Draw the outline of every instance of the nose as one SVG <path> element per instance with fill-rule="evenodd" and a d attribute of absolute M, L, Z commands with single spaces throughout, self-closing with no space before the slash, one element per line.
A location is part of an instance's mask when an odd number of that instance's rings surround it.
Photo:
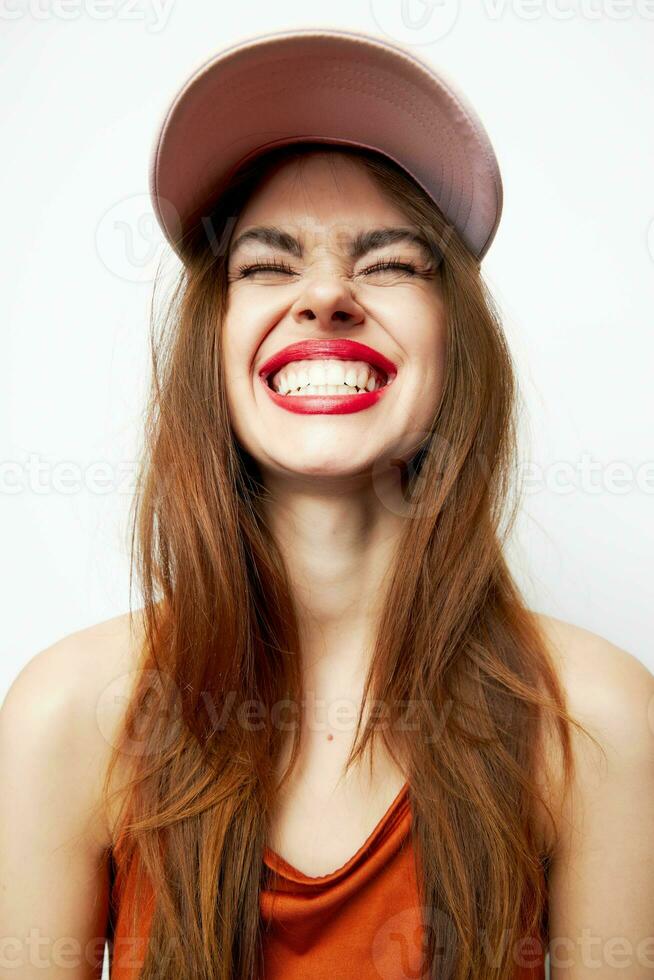
<path fill-rule="evenodd" d="M 307 284 L 293 306 L 292 313 L 294 320 L 300 324 L 307 320 L 318 320 L 321 326 L 329 328 L 338 323 L 356 325 L 365 319 L 365 310 L 355 299 L 346 284 L 336 276 L 327 277 L 315 278 Z"/>

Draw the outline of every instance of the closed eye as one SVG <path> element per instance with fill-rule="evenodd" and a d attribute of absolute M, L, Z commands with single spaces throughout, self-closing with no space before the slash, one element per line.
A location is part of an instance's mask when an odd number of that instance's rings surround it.
<path fill-rule="evenodd" d="M 362 274 L 390 269 L 400 269 L 414 276 L 417 272 L 416 266 L 412 263 L 391 259 L 386 260 L 380 260 L 374 264 L 362 270 Z"/>
<path fill-rule="evenodd" d="M 238 272 L 239 278 L 245 278 L 259 271 L 275 271 L 287 274 L 294 274 L 293 270 L 287 263 L 281 262 L 259 263 L 238 266 Z M 417 268 L 413 263 L 400 261 L 395 259 L 388 259 L 384 260 L 380 260 L 362 270 L 361 274 L 368 274 L 374 272 L 395 269 L 406 272 L 410 275 L 417 275 Z"/>
<path fill-rule="evenodd" d="M 289 274 L 293 274 L 293 270 L 283 261 L 278 263 L 256 263 L 247 265 L 243 265 L 238 268 L 239 278 L 244 278 L 250 275 L 254 272 L 261 271 L 277 271 Z"/>

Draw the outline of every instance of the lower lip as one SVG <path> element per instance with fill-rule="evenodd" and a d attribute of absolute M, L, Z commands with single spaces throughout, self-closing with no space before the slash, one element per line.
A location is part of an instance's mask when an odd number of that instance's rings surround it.
<path fill-rule="evenodd" d="M 298 414 L 347 414 L 364 410 L 376 404 L 390 386 L 390 382 L 375 391 L 368 391 L 352 395 L 299 395 L 295 396 L 281 395 L 274 391 L 262 377 L 261 382 L 269 396 L 275 404 L 290 412 Z"/>

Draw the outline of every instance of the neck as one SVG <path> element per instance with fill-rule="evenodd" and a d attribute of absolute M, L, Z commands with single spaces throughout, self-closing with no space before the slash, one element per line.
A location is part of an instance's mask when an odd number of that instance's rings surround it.
<path fill-rule="evenodd" d="M 288 481 L 268 482 L 267 521 L 284 559 L 291 581 L 299 624 L 304 675 L 308 689 L 343 696 L 360 689 L 368 669 L 384 588 L 384 580 L 395 553 L 403 519 L 384 506 L 372 485 L 344 487 L 341 479 L 336 486 L 324 484 L 317 489 L 316 481 L 303 485 Z"/>

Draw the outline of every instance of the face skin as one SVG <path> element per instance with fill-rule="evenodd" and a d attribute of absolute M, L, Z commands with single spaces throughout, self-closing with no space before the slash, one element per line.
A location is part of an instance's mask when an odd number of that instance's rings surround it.
<path fill-rule="evenodd" d="M 374 601 L 406 517 L 387 507 L 372 478 L 374 464 L 397 445 L 417 445 L 427 433 L 441 394 L 445 344 L 444 310 L 432 260 L 415 243 L 399 242 L 371 250 L 354 261 L 348 256 L 348 240 L 358 233 L 380 228 L 412 227 L 404 213 L 383 193 L 359 162 L 339 154 L 315 152 L 301 166 L 289 160 L 272 171 L 251 197 L 233 230 L 232 243 L 254 226 L 275 226 L 295 236 L 303 245 L 302 257 L 261 241 L 248 241 L 229 255 L 229 299 L 222 333 L 229 412 L 238 440 L 260 464 L 264 482 L 273 495 L 266 518 L 286 560 L 299 603 L 304 663 L 308 687 L 320 698 L 355 697 L 369 661 L 369 646 L 375 619 Z M 296 341 L 318 338 L 349 338 L 378 350 L 396 364 L 397 376 L 382 398 L 370 408 L 349 414 L 295 414 L 275 405 L 262 387 L 257 370 L 274 353 Z M 239 278 L 239 267 L 258 262 L 286 263 L 293 272 L 262 271 Z M 399 269 L 365 272 L 377 261 L 391 259 L 415 265 L 417 275 Z M 348 734 L 335 731 L 333 745 Z"/>

